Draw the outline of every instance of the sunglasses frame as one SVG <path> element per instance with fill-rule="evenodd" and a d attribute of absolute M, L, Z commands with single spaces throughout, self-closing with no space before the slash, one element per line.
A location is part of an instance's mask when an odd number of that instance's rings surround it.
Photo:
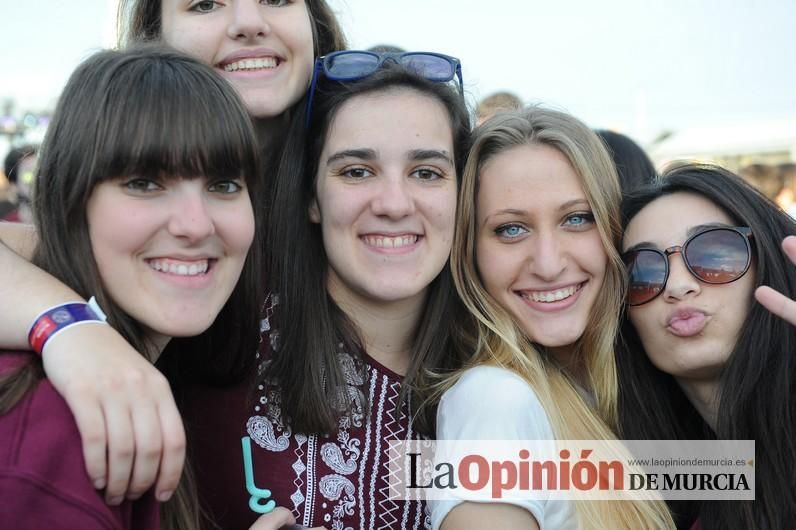
<path fill-rule="evenodd" d="M 335 52 L 316 58 L 306 106 L 305 117 L 305 129 L 310 127 L 312 104 L 318 79 L 322 72 L 327 79 L 334 81 L 354 81 L 366 78 L 378 71 L 386 61 L 392 61 L 399 65 L 404 57 L 418 56 L 431 56 L 443 59 L 452 67 L 452 75 L 448 78 L 425 78 L 434 82 L 448 82 L 457 77 L 460 92 L 463 97 L 464 91 L 461 64 L 460 60 L 454 57 L 434 52 L 386 52 L 380 53 L 367 51 L 351 50 L 344 50 Z M 373 67 L 372 71 L 359 75 L 345 76 L 337 76 L 330 73 L 329 62 L 334 59 L 346 55 L 373 56 L 377 61 Z"/>
<path fill-rule="evenodd" d="M 712 285 L 720 285 L 732 283 L 743 277 L 748 271 L 751 265 L 753 255 L 751 241 L 753 234 L 749 227 L 741 227 L 717 226 L 704 229 L 688 237 L 682 245 L 675 245 L 662 250 L 656 248 L 646 247 L 636 248 L 621 255 L 629 270 L 630 264 L 626 259 L 631 255 L 635 255 L 642 251 L 653 252 L 662 257 L 664 264 L 664 278 L 659 291 L 649 299 L 639 303 L 630 303 L 628 294 L 628 305 L 634 307 L 649 303 L 663 293 L 668 282 L 670 272 L 669 257 L 674 254 L 680 254 L 687 269 L 692 276 L 701 282 Z M 712 282 L 704 279 L 695 272 L 687 258 L 687 249 L 694 239 L 700 236 L 715 231 L 731 231 L 741 235 L 746 246 L 747 258 L 743 271 L 736 277 L 727 281 Z"/>

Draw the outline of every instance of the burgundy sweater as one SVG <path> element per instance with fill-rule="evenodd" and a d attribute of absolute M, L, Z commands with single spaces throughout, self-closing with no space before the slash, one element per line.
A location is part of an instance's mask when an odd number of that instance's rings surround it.
<path fill-rule="evenodd" d="M 7 413 L 0 417 L 0 528 L 19 530 L 37 530 L 47 528 L 71 528 L 85 530 L 159 529 L 159 507 L 152 491 L 137 501 L 126 501 L 115 507 L 107 506 L 100 491 L 95 490 L 86 472 L 80 436 L 70 410 L 48 380 L 43 379 Z M 0 377 L 32 359 L 30 353 L 0 352 Z"/>

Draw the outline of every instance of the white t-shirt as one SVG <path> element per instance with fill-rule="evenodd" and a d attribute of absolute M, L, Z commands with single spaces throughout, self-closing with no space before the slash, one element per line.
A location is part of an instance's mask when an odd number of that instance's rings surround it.
<path fill-rule="evenodd" d="M 551 440 L 555 439 L 549 419 L 536 394 L 527 382 L 513 372 L 499 367 L 479 366 L 466 371 L 454 385 L 442 395 L 437 414 L 437 440 Z M 552 530 L 577 529 L 577 519 L 574 504 L 565 500 L 551 499 L 500 499 L 505 502 L 528 510 L 536 520 L 541 530 Z M 453 508 L 466 501 L 455 498 L 455 493 L 451 493 L 451 500 L 428 501 L 433 530 L 438 530 L 443 520 Z"/>

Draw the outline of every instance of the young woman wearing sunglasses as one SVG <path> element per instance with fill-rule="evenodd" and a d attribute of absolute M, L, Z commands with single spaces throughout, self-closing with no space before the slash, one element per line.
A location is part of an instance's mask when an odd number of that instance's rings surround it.
<path fill-rule="evenodd" d="M 683 166 L 668 173 L 658 182 L 626 200 L 622 208 L 626 229 L 622 245 L 630 279 L 627 315 L 623 331 L 625 345 L 618 350 L 622 435 L 629 439 L 756 439 L 756 501 L 744 502 L 672 503 L 676 516 L 687 529 L 698 515 L 697 529 L 753 528 L 758 529 L 787 528 L 796 518 L 796 476 L 788 470 L 796 456 L 796 358 L 796 317 L 786 321 L 796 290 L 796 269 L 784 260 L 779 247 L 785 237 L 796 234 L 796 225 L 786 214 L 740 178 L 721 168 L 706 166 Z M 755 301 L 755 296 L 783 317 L 776 316 Z M 796 252 L 790 252 L 791 261 L 796 261 Z"/>
<path fill-rule="evenodd" d="M 437 438 L 449 440 L 503 439 L 518 440 L 615 439 L 617 389 L 613 349 L 623 294 L 623 266 L 615 247 L 619 237 L 619 184 L 611 159 L 596 134 L 574 117 L 541 107 L 497 115 L 476 128 L 464 175 L 457 213 L 457 230 L 451 260 L 456 287 L 475 320 L 462 322 L 466 350 L 474 355 L 463 370 L 444 384 L 437 415 Z M 600 502 L 528 499 L 512 502 L 467 502 L 459 499 L 432 503 L 432 526 L 436 529 L 495 528 L 664 529 L 672 525 L 664 502 Z"/>
<path fill-rule="evenodd" d="M 161 41 L 210 65 L 237 90 L 253 120 L 266 157 L 278 158 L 290 116 L 303 107 L 315 57 L 345 48 L 345 40 L 327 0 L 270 1 L 256 0 L 203 1 L 193 0 L 122 0 L 119 7 L 120 44 L 126 46 L 147 41 Z M 161 495 L 174 490 L 180 475 L 184 455 L 185 437 L 181 421 L 165 378 L 148 364 L 114 330 L 85 328 L 67 330 L 51 343 L 44 354 L 44 368 L 73 411 L 84 442 L 87 470 L 98 488 L 105 488 L 108 499 L 139 496 L 157 479 L 156 489 Z M 48 307 L 81 298 L 53 277 L 35 268 L 0 244 L 0 268 L 5 272 L 0 299 L 0 343 L 12 349 L 27 348 L 26 333 L 36 315 Z M 30 258 L 37 243 L 32 228 L 0 224 L 0 238 L 22 256 Z M 267 182 L 254 202 L 261 205 L 269 198 Z"/>

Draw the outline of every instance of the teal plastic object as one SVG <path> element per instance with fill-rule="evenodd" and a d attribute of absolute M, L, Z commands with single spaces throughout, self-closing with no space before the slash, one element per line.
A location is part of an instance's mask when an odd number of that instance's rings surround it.
<path fill-rule="evenodd" d="M 254 476 L 251 447 L 251 441 L 250 437 L 246 436 L 242 438 L 242 445 L 245 479 L 247 492 L 250 494 L 249 507 L 254 513 L 265 514 L 271 512 L 276 506 L 275 500 L 268 500 L 271 496 L 271 491 L 267 489 L 257 487 L 254 482 Z"/>

